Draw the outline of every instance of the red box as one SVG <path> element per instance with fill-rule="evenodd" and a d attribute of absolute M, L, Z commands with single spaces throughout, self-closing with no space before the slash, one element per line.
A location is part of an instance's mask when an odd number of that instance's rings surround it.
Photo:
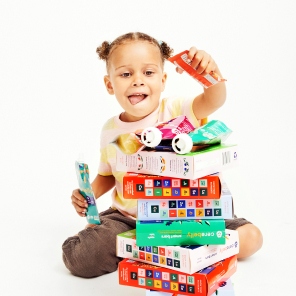
<path fill-rule="evenodd" d="M 182 199 L 186 198 L 189 199 L 219 199 L 221 195 L 221 181 L 218 173 L 193 180 L 152 175 L 133 173 L 126 173 L 123 178 L 123 197 L 126 199 Z"/>
<path fill-rule="evenodd" d="M 181 272 L 129 259 L 123 259 L 118 266 L 119 284 L 129 286 L 166 292 L 169 293 L 178 293 L 184 295 L 192 295 L 205 296 L 212 295 L 219 287 L 219 283 L 226 281 L 234 274 L 237 268 L 237 256 L 234 255 L 207 267 L 191 275 L 186 273 Z"/>

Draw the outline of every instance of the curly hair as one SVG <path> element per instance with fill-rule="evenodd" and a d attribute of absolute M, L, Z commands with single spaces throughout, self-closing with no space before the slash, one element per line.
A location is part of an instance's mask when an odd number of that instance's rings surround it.
<path fill-rule="evenodd" d="M 106 62 L 107 67 L 108 65 L 108 61 L 113 50 L 118 46 L 126 42 L 131 41 L 137 41 L 137 40 L 150 42 L 159 48 L 161 55 L 162 64 L 164 64 L 165 60 L 169 58 L 173 53 L 173 49 L 171 49 L 167 43 L 162 41 L 158 41 L 154 38 L 144 33 L 138 32 L 131 32 L 126 34 L 122 35 L 117 38 L 112 42 L 105 41 L 98 47 L 97 47 L 96 51 L 100 59 Z"/>

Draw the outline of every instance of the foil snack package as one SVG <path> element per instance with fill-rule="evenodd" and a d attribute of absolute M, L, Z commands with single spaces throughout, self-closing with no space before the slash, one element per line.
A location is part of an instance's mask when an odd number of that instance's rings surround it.
<path fill-rule="evenodd" d="M 175 152 L 179 154 L 184 154 L 204 148 L 211 145 L 219 144 L 225 141 L 233 131 L 225 125 L 222 121 L 216 120 L 211 120 L 211 121 L 187 134 L 182 134 L 175 136 L 172 142 L 172 147 Z"/>
<path fill-rule="evenodd" d="M 75 169 L 79 186 L 80 192 L 87 202 L 88 206 L 86 214 L 86 218 L 89 224 L 97 224 L 97 225 L 101 224 L 98 211 L 97 208 L 95 198 L 89 179 L 89 169 L 87 164 L 83 162 L 76 161 L 75 164 Z"/>
<path fill-rule="evenodd" d="M 160 147 L 164 145 L 159 145 L 167 140 L 172 140 L 176 135 L 184 133 L 188 133 L 194 130 L 194 127 L 185 115 L 181 115 L 168 121 L 159 123 L 152 127 L 149 127 L 142 130 L 138 130 L 133 133 L 129 133 L 120 135 L 113 143 L 117 145 L 120 150 L 126 154 L 132 154 L 138 152 L 142 150 L 146 147 Z"/>

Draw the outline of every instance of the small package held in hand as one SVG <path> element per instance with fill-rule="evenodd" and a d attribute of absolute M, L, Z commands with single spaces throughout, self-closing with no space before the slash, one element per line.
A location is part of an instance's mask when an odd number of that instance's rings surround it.
<path fill-rule="evenodd" d="M 207 88 L 220 82 L 226 81 L 226 79 L 221 78 L 217 73 L 213 72 L 210 73 L 205 75 L 204 76 L 197 73 L 196 69 L 195 69 L 191 66 L 191 62 L 188 61 L 188 50 L 186 50 L 174 56 L 169 58 L 168 60 L 183 70 L 195 79 L 205 88 Z"/>
<path fill-rule="evenodd" d="M 87 164 L 83 162 L 79 161 L 75 161 L 75 168 L 80 190 L 81 195 L 86 199 L 88 206 L 86 216 L 86 218 L 89 224 L 101 224 L 95 200 L 95 198 L 91 185 L 89 181 L 89 169 Z"/>

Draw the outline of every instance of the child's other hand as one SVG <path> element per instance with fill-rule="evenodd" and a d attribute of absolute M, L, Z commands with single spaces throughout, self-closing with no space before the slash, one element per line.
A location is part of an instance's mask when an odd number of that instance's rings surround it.
<path fill-rule="evenodd" d="M 94 228 L 99 225 L 95 224 L 87 224 L 85 227 L 85 229 L 90 228 Z"/>
<path fill-rule="evenodd" d="M 204 75 L 208 74 L 213 71 L 214 73 L 215 71 L 217 66 L 215 62 L 210 55 L 206 52 L 202 50 L 199 50 L 195 47 L 191 47 L 188 53 L 188 58 L 191 62 L 191 66 L 195 69 L 196 69 L 197 73 L 204 76 Z M 180 68 L 178 67 L 177 66 L 176 71 L 181 74 L 184 71 Z"/>
<path fill-rule="evenodd" d="M 79 190 L 80 189 L 76 189 L 74 190 L 73 190 L 71 198 L 72 202 L 72 204 L 74 207 L 79 216 L 84 217 L 86 216 L 86 212 L 88 205 L 85 199 L 81 194 Z"/>

